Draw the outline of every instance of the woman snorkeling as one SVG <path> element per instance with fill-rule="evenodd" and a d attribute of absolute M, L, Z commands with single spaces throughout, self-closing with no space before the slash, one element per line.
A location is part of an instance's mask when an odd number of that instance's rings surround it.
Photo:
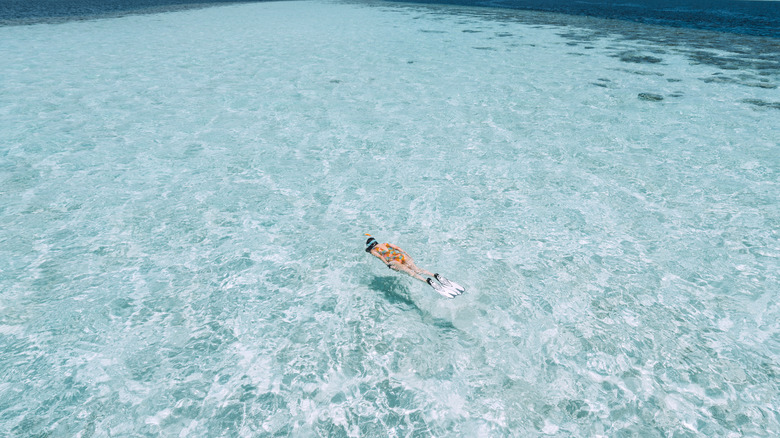
<path fill-rule="evenodd" d="M 415 278 L 428 284 L 440 294 L 448 298 L 453 298 L 466 290 L 463 287 L 445 278 L 437 273 L 432 273 L 416 266 L 413 259 L 403 250 L 398 246 L 388 243 L 380 243 L 369 234 L 365 234 L 369 237 L 366 242 L 366 247 L 365 251 L 378 258 L 384 262 L 389 268 L 399 272 L 403 272 Z"/>

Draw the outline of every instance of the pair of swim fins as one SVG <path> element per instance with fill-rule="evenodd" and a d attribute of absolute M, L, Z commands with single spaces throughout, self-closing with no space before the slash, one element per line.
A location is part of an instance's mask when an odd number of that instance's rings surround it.
<path fill-rule="evenodd" d="M 433 276 L 439 283 L 434 282 L 433 279 L 429 278 L 427 279 L 427 283 L 437 292 L 443 296 L 449 298 L 453 298 L 465 292 L 465 288 L 454 282 L 449 280 L 437 273 Z"/>

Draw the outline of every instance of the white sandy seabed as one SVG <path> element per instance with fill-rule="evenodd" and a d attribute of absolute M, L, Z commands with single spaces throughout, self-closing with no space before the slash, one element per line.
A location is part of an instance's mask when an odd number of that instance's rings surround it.
<path fill-rule="evenodd" d="M 0 28 L 0 377 L 0 435 L 7 436 L 586 436 L 777 436 L 780 432 L 780 335 L 778 301 L 780 258 L 780 94 L 778 73 L 726 48 L 694 48 L 683 38 L 733 37 L 620 23 L 515 11 L 301 1 L 249 4 L 101 20 Z M 425 268 L 444 273 L 469 288 L 464 296 L 446 301 L 423 284 L 392 273 L 363 252 L 364 231 L 403 247 Z M 648 37 L 664 32 L 681 36 L 673 46 Z M 621 28 L 643 32 L 648 38 L 626 37 Z"/>

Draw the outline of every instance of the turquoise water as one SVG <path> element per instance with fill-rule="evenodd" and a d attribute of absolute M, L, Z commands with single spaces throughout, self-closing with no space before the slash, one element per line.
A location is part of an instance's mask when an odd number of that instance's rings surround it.
<path fill-rule="evenodd" d="M 251 4 L 81 22 L 0 27 L 0 369 L 0 436 L 775 436 L 780 434 L 780 333 L 778 299 L 780 263 L 780 74 L 770 54 L 780 49 L 776 40 L 677 30 L 662 40 L 663 28 L 518 11 L 316 1 Z M 392 272 L 362 251 L 366 232 L 405 248 L 423 268 L 441 272 L 469 288 L 455 300 L 443 299 L 426 285 Z"/>

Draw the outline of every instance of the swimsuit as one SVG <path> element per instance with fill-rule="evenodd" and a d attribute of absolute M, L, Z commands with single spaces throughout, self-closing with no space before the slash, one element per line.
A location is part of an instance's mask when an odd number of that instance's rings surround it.
<path fill-rule="evenodd" d="M 405 261 L 405 253 L 389 246 L 387 244 L 383 244 L 387 246 L 383 249 L 377 249 L 378 252 L 387 263 L 389 263 L 392 261 L 396 261 L 403 264 Z"/>

